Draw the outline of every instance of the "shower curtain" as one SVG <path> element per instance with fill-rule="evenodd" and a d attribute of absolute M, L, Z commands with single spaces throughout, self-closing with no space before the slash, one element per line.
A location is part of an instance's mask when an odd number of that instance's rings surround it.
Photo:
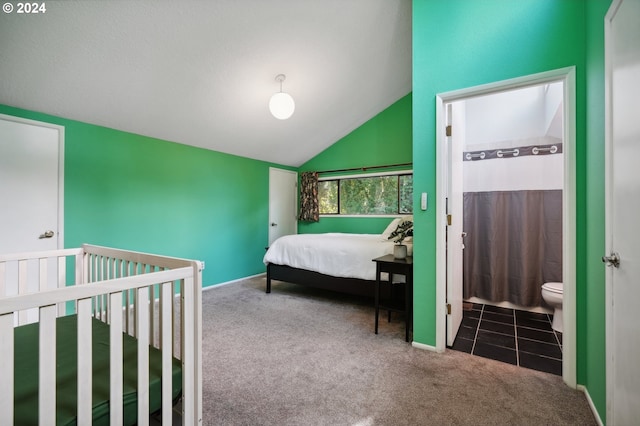
<path fill-rule="evenodd" d="M 522 190 L 512 191 L 464 192 L 464 230 L 467 234 L 465 238 L 463 293 L 464 298 L 476 297 L 495 302 L 507 301 L 524 307 L 541 306 L 543 302 L 541 296 L 541 287 L 545 282 L 562 281 L 562 190 Z"/>

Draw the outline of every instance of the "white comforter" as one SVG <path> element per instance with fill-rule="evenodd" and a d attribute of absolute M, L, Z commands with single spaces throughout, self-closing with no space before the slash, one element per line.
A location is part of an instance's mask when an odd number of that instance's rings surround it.
<path fill-rule="evenodd" d="M 284 236 L 276 240 L 269 248 L 264 258 L 264 264 L 271 263 L 309 270 L 333 276 L 371 280 L 375 280 L 376 267 L 372 259 L 393 253 L 393 242 L 386 240 L 379 234 L 362 234 L 326 233 L 324 234 L 301 234 Z"/>

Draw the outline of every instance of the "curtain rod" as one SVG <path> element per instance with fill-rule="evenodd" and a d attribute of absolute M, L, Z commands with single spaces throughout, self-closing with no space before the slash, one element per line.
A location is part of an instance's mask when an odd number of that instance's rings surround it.
<path fill-rule="evenodd" d="M 318 174 L 329 173 L 333 173 L 353 171 L 360 171 L 358 170 L 365 171 L 371 169 L 388 168 L 404 166 L 412 166 L 412 163 L 398 163 L 400 164 L 383 165 L 377 166 L 361 167 L 341 169 L 331 170 L 317 171 Z"/>

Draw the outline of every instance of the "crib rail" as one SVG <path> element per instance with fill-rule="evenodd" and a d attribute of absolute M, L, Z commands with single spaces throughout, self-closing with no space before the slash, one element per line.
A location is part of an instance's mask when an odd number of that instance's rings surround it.
<path fill-rule="evenodd" d="M 178 290 L 180 339 L 178 357 L 182 364 L 182 424 L 195 425 L 202 423 L 201 352 L 201 279 L 202 264 L 198 262 L 89 245 L 85 245 L 80 249 L 69 249 L 20 255 L 0 256 L 0 346 L 0 375 L 5 383 L 0 390 L 0 424 L 13 424 L 14 354 L 14 326 L 25 322 L 25 312 L 36 311 L 39 324 L 39 412 L 41 424 L 55 424 L 56 358 L 56 317 L 72 313 L 77 314 L 78 364 L 78 424 L 91 424 L 92 402 L 91 322 L 94 317 L 110 325 L 111 424 L 120 424 L 123 414 L 122 383 L 123 363 L 122 332 L 127 332 L 138 339 L 138 370 L 138 424 L 147 424 L 149 419 L 148 374 L 149 344 L 162 350 L 162 424 L 172 424 L 171 359 L 174 352 L 174 293 Z M 66 274 L 69 267 L 75 271 L 75 281 L 69 285 Z M 40 283 L 35 291 L 29 283 L 35 281 Z M 9 283 L 16 279 L 18 284 L 10 288 Z M 50 273 L 50 265 L 55 265 L 55 274 Z"/>

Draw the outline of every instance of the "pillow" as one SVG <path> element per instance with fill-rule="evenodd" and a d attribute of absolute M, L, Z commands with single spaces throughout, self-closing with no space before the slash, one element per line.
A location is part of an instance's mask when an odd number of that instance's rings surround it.
<path fill-rule="evenodd" d="M 397 226 L 402 222 L 401 218 L 394 218 L 389 224 L 382 233 L 381 236 L 383 241 L 388 241 L 388 239 L 392 232 L 396 230 Z"/>
<path fill-rule="evenodd" d="M 402 222 L 407 221 L 413 222 L 413 215 L 404 215 L 406 216 L 401 216 L 400 218 Z"/>

